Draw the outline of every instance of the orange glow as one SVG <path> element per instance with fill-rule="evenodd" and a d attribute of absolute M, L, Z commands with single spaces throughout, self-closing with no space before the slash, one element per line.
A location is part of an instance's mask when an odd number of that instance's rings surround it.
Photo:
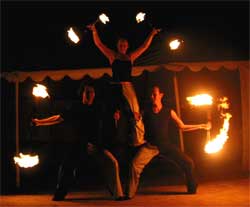
<path fill-rule="evenodd" d="M 104 24 L 105 24 L 110 21 L 108 16 L 103 13 L 100 15 L 99 16 L 99 20 Z"/>
<path fill-rule="evenodd" d="M 228 134 L 229 126 L 229 121 L 232 116 L 230 113 L 225 113 L 227 114 L 223 114 L 224 118 L 224 121 L 223 126 L 220 130 L 220 132 L 213 140 L 208 142 L 205 146 L 205 152 L 208 153 L 215 153 L 219 151 L 223 148 L 224 144 L 227 140 L 229 138 L 227 132 Z"/>
<path fill-rule="evenodd" d="M 169 46 L 171 50 L 175 50 L 178 49 L 181 43 L 178 39 L 174 40 L 169 43 Z"/>
<path fill-rule="evenodd" d="M 36 84 L 35 88 L 34 86 L 33 89 L 32 94 L 37 97 L 41 97 L 44 98 L 49 97 L 49 95 L 47 91 L 47 88 L 44 86 L 40 84 Z"/>
<path fill-rule="evenodd" d="M 215 153 L 221 150 L 223 147 L 228 138 L 229 122 L 232 116 L 230 113 L 223 113 L 223 109 L 227 109 L 229 108 L 228 99 L 227 97 L 222 97 L 224 98 L 219 98 L 220 102 L 218 105 L 218 110 L 221 111 L 221 116 L 224 120 L 223 126 L 220 130 L 220 132 L 213 140 L 209 141 L 208 142 L 205 146 L 205 152 L 208 153 Z"/>
<path fill-rule="evenodd" d="M 68 32 L 68 36 L 72 42 L 73 41 L 74 43 L 78 43 L 80 40 L 78 36 L 76 34 L 72 28 L 72 27 L 66 32 Z"/>
<path fill-rule="evenodd" d="M 198 94 L 198 95 L 190 97 L 187 97 L 186 100 L 192 105 L 198 106 L 207 105 L 212 105 L 213 101 L 213 97 L 209 96 L 211 95 L 205 94 Z"/>
<path fill-rule="evenodd" d="M 14 161 L 16 165 L 17 163 L 20 167 L 27 168 L 32 167 L 38 164 L 39 163 L 39 159 L 38 155 L 32 156 L 28 155 L 30 154 L 24 155 L 26 154 L 19 153 L 19 157 L 17 156 L 14 157 Z"/>
<path fill-rule="evenodd" d="M 144 21 L 145 17 L 145 13 L 141 12 L 140 12 L 136 15 L 136 19 L 137 23 L 139 23 L 143 21 Z"/>

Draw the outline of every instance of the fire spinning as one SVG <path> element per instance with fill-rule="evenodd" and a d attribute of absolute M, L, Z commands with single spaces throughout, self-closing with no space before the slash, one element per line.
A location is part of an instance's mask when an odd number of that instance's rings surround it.
<path fill-rule="evenodd" d="M 227 103 L 228 99 L 227 97 L 224 97 L 220 99 L 220 103 L 218 106 L 218 110 L 222 111 L 221 112 L 220 114 L 221 116 L 224 120 L 223 126 L 220 130 L 220 133 L 212 140 L 207 143 L 205 147 L 205 151 L 208 153 L 215 153 L 219 151 L 223 148 L 223 146 L 229 137 L 228 136 L 229 125 L 229 121 L 232 116 L 230 113 L 224 113 L 223 110 L 229 108 L 229 104 Z"/>
<path fill-rule="evenodd" d="M 39 163 L 39 159 L 38 155 L 31 156 L 30 154 L 24 155 L 26 154 L 20 153 L 19 152 L 19 157 L 17 156 L 14 157 L 15 164 L 16 164 L 20 167 L 26 168 L 35 166 L 36 165 Z M 34 96 L 44 98 L 49 97 L 49 95 L 45 86 L 40 84 L 36 84 L 36 85 L 33 89 L 32 93 Z"/>
<path fill-rule="evenodd" d="M 224 109 L 229 109 L 228 98 L 224 97 L 219 99 L 220 103 L 218 105 L 218 109 L 220 112 L 221 117 L 224 119 L 223 127 L 220 129 L 220 133 L 212 140 L 210 140 L 210 131 L 208 132 L 209 134 L 207 134 L 209 138 L 206 144 L 204 149 L 206 153 L 215 153 L 221 150 L 222 149 L 224 144 L 227 140 L 229 138 L 227 132 L 228 134 L 229 126 L 229 121 L 232 116 L 230 113 L 224 113 Z M 212 105 L 213 103 L 212 99 L 213 99 L 210 95 L 206 94 L 202 94 L 191 97 L 187 97 L 186 99 L 190 102 L 191 105 L 197 106 Z M 211 119 L 210 109 L 209 111 L 208 109 L 208 119 Z"/>
<path fill-rule="evenodd" d="M 36 87 L 33 87 L 33 89 L 32 94 L 37 97 L 41 97 L 44 98 L 49 97 L 49 95 L 47 91 L 47 88 L 44 86 L 40 84 L 36 84 Z"/>
<path fill-rule="evenodd" d="M 80 40 L 80 39 L 73 29 L 72 28 L 71 26 L 70 29 L 68 31 L 68 36 L 72 42 L 73 41 L 76 45 Z M 110 21 L 108 16 L 103 13 L 99 15 L 97 19 L 93 24 L 96 24 L 98 22 L 103 22 L 101 23 L 105 24 Z"/>
<path fill-rule="evenodd" d="M 39 163 L 39 159 L 38 155 L 32 156 L 30 154 L 24 155 L 26 154 L 19 153 L 19 157 L 17 156 L 14 157 L 14 161 L 16 165 L 17 163 L 19 166 L 20 167 L 27 168 L 32 167 L 38 164 Z"/>
<path fill-rule="evenodd" d="M 68 36 L 70 39 L 72 41 L 77 44 L 80 40 L 79 38 L 72 28 L 71 26 L 70 29 L 66 32 L 68 32 Z"/>
<path fill-rule="evenodd" d="M 140 22 L 144 21 L 145 17 L 146 14 L 142 12 L 140 12 L 136 15 L 136 19 L 137 23 L 141 23 Z"/>
<path fill-rule="evenodd" d="M 180 40 L 177 39 L 172 41 L 169 43 L 169 46 L 171 50 L 175 50 L 178 49 L 181 43 Z"/>

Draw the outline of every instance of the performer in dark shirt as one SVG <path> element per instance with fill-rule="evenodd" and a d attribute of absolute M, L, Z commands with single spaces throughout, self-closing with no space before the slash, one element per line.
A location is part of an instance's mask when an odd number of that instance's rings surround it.
<path fill-rule="evenodd" d="M 138 188 L 139 180 L 140 176 L 145 166 L 156 156 L 160 154 L 167 158 L 172 160 L 178 164 L 181 168 L 184 171 L 187 183 L 187 189 L 190 194 L 196 193 L 197 183 L 194 174 L 194 164 L 192 160 L 189 156 L 182 152 L 175 146 L 170 143 L 168 139 L 168 123 L 170 119 L 174 120 L 179 128 L 184 131 L 189 131 L 201 129 L 209 130 L 211 127 L 211 123 L 204 124 L 190 125 L 184 124 L 182 120 L 177 116 L 176 112 L 172 109 L 167 108 L 162 102 L 163 94 L 158 86 L 154 86 L 152 90 L 151 97 L 152 104 L 150 108 L 145 111 L 144 122 L 146 131 L 145 135 L 147 143 L 141 147 L 135 156 L 131 164 L 130 172 L 128 189 L 126 193 L 127 195 L 127 199 L 133 198 Z"/>
<path fill-rule="evenodd" d="M 99 160 L 101 164 L 102 170 L 105 175 L 107 186 L 112 195 L 115 200 L 121 200 L 124 196 L 120 179 L 118 162 L 111 152 L 104 147 L 103 140 L 103 110 L 102 104 L 95 102 L 95 88 L 91 85 L 86 85 L 81 93 L 82 95 L 82 100 L 72 105 L 68 111 L 63 114 L 63 119 L 61 115 L 57 115 L 44 119 L 32 119 L 36 126 L 53 125 L 62 122 L 61 130 L 64 130 L 66 134 L 71 137 L 71 142 L 67 146 L 68 150 L 65 152 L 63 160 L 59 168 L 57 185 L 53 200 L 58 201 L 64 200 L 73 182 L 75 169 L 84 164 L 88 155 L 94 156 L 95 160 Z M 70 130 L 70 134 L 66 132 Z"/>

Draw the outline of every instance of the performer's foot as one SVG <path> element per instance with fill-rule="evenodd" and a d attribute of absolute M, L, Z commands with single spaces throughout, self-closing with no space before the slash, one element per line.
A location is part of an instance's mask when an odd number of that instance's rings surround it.
<path fill-rule="evenodd" d="M 117 201 L 123 201 L 131 199 L 127 196 L 121 196 L 115 199 Z"/>
<path fill-rule="evenodd" d="M 191 182 L 187 184 L 187 193 L 190 194 L 196 194 L 198 185 L 197 184 L 196 182 Z"/>
<path fill-rule="evenodd" d="M 52 199 L 54 201 L 63 201 L 65 197 L 60 195 L 54 195 Z"/>
<path fill-rule="evenodd" d="M 66 193 L 64 193 L 56 191 L 52 199 L 54 201 L 61 201 L 65 199 Z"/>

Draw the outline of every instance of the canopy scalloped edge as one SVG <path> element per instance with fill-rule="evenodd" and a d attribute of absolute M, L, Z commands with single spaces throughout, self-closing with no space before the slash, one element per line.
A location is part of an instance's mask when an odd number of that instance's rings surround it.
<path fill-rule="evenodd" d="M 11 82 L 22 82 L 29 78 L 35 81 L 39 82 L 43 80 L 48 77 L 55 81 L 58 81 L 62 79 L 66 76 L 70 77 L 73 80 L 78 80 L 82 79 L 86 75 L 88 75 L 95 79 L 101 77 L 105 74 L 112 75 L 111 68 L 90 68 L 86 69 L 82 69 L 52 70 L 34 71 L 28 72 L 17 71 L 13 72 L 5 72 L 0 75 L 4 78 Z M 234 70 L 238 69 L 243 70 L 249 70 L 249 60 L 247 61 L 228 61 L 206 62 L 181 62 L 166 64 L 159 65 L 139 66 L 135 66 L 132 71 L 132 76 L 138 76 L 142 74 L 146 70 L 151 72 L 156 71 L 160 69 L 164 69 L 177 72 L 181 71 L 184 69 L 188 69 L 194 72 L 197 72 L 205 68 L 209 70 L 214 71 L 224 68 L 228 70 Z"/>

